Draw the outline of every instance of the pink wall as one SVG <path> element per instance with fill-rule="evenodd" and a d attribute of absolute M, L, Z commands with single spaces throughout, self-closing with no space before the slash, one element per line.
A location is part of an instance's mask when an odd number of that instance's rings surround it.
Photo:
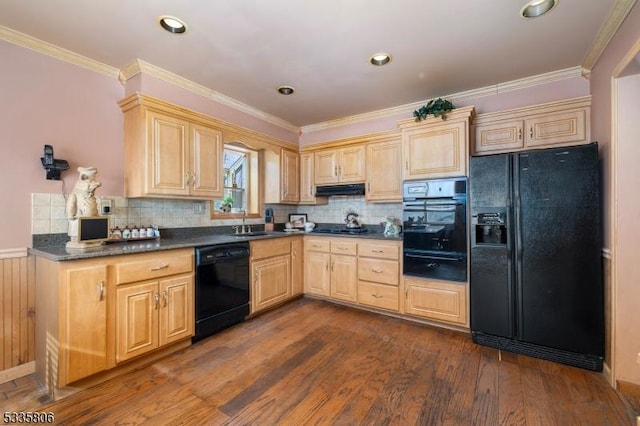
<path fill-rule="evenodd" d="M 44 144 L 53 145 L 56 158 L 68 160 L 71 169 L 62 173 L 66 192 L 75 184 L 78 166 L 96 166 L 103 186 L 99 191 L 101 195 L 123 195 L 122 141 L 123 135 L 123 117 L 116 102 L 123 97 L 123 89 L 117 80 L 0 40 L 0 55 L 2 62 L 0 117 L 0 198 L 3 202 L 0 224 L 0 249 L 27 247 L 31 245 L 31 192 L 57 193 L 63 190 L 61 181 L 47 181 L 40 161 Z"/>
<path fill-rule="evenodd" d="M 612 74 L 640 39 L 640 6 L 636 4 L 592 71 L 591 81 L 592 99 L 592 135 L 600 141 L 604 182 L 605 246 L 611 248 L 614 267 L 613 284 L 613 307 L 614 323 L 612 372 L 614 379 L 640 385 L 640 366 L 637 362 L 640 352 L 640 316 L 638 312 L 638 302 L 640 295 L 638 284 L 637 239 L 640 234 L 640 199 L 638 193 L 638 183 L 640 179 L 638 174 L 637 159 L 640 154 L 638 117 L 640 113 L 640 82 L 638 76 L 627 77 L 618 80 L 617 117 L 612 124 Z M 611 228 L 611 216 L 614 203 L 617 203 L 617 229 Z M 612 126 L 618 130 L 617 146 L 612 150 Z M 617 177 L 616 194 L 612 193 L 613 176 Z M 617 150 L 616 159 L 612 157 Z"/>
<path fill-rule="evenodd" d="M 240 124 L 244 127 L 255 131 L 270 135 L 281 140 L 298 144 L 298 133 L 275 125 L 248 114 L 221 104 L 192 92 L 187 91 L 150 75 L 138 74 L 126 83 L 126 96 L 137 91 L 152 96 L 156 97 L 192 110 L 232 123 Z"/>
<path fill-rule="evenodd" d="M 492 112 L 578 97 L 589 95 L 589 81 L 582 77 L 576 77 L 546 84 L 498 94 L 480 97 L 454 103 L 456 107 L 461 107 L 474 105 L 476 114 Z M 412 118 L 412 111 L 406 113 L 393 116 L 353 123 L 338 127 L 305 133 L 300 136 L 300 145 L 307 145 L 371 133 L 396 129 L 397 121 Z"/>

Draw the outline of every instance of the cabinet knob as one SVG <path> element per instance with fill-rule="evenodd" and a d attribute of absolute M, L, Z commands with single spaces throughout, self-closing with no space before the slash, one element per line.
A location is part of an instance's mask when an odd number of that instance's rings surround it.
<path fill-rule="evenodd" d="M 522 128 L 519 128 L 518 131 L 518 139 L 521 140 L 522 140 Z"/>
<path fill-rule="evenodd" d="M 530 127 L 530 131 L 529 133 L 530 139 L 533 139 L 534 135 L 533 126 Z"/>
<path fill-rule="evenodd" d="M 165 289 L 165 291 L 163 291 L 163 306 L 166 307 L 167 307 L 168 303 L 168 293 Z"/>
<path fill-rule="evenodd" d="M 184 184 L 187 186 L 191 185 L 190 184 L 190 177 L 188 173 L 185 173 L 184 180 Z"/>
<path fill-rule="evenodd" d="M 155 309 L 158 310 L 159 308 L 159 304 L 160 300 L 159 295 L 156 291 L 156 293 L 154 293 L 154 295 Z"/>
<path fill-rule="evenodd" d="M 195 172 L 192 172 L 192 186 L 195 188 L 197 184 L 198 178 L 197 180 L 197 176 Z"/>

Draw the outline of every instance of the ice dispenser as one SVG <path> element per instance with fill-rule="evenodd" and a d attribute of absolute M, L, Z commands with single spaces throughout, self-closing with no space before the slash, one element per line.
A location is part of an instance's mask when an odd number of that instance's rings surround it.
<path fill-rule="evenodd" d="M 482 244 L 503 245 L 507 245 L 507 236 L 506 213 L 505 211 L 494 211 L 490 212 L 478 213 L 472 217 L 472 225 L 474 230 L 473 234 L 475 244 Z"/>

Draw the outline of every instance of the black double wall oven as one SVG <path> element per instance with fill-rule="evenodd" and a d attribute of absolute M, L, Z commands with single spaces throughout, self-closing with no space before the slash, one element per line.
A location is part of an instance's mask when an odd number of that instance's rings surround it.
<path fill-rule="evenodd" d="M 404 181 L 403 186 L 403 273 L 406 275 L 460 282 L 467 282 L 467 177 L 462 177 L 413 181 Z"/>

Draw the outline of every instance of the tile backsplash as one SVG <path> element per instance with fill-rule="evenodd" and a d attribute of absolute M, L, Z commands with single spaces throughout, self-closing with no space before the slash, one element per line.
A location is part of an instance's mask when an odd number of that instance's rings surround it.
<path fill-rule="evenodd" d="M 210 219 L 211 202 L 205 201 L 158 199 L 132 199 L 114 196 L 97 196 L 99 207 L 102 200 L 111 200 L 111 224 L 122 228 L 128 225 L 157 225 L 162 228 L 174 228 L 235 225 L 241 223 L 241 219 Z M 378 204 L 366 203 L 364 196 L 329 197 L 329 204 L 319 206 L 265 205 L 273 209 L 275 223 L 283 223 L 287 221 L 290 213 L 306 213 L 309 221 L 320 223 L 343 223 L 348 210 L 357 212 L 361 223 L 369 225 L 378 225 L 381 219 L 391 215 L 401 219 L 402 211 L 401 203 Z M 66 218 L 66 196 L 58 193 L 32 193 L 32 234 L 49 234 L 66 233 L 68 229 L 68 222 Z M 247 224 L 263 224 L 265 219 L 246 219 Z"/>

